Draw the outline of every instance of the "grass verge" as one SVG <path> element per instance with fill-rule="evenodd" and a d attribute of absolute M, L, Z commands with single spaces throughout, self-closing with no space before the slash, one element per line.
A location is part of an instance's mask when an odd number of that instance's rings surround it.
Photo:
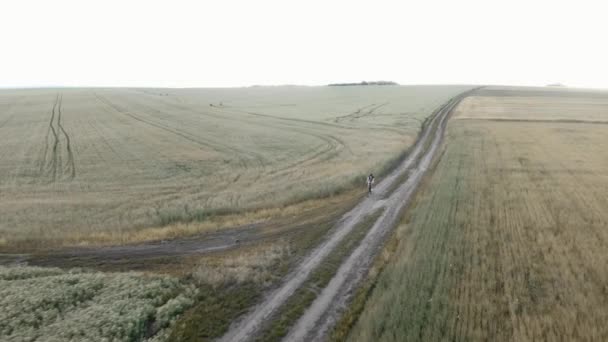
<path fill-rule="evenodd" d="M 258 300 L 262 293 L 260 286 L 253 282 L 245 282 L 247 283 L 236 284 L 226 288 L 216 288 L 209 285 L 201 286 L 195 307 L 185 313 L 176 324 L 169 338 L 170 341 L 209 341 L 220 336 L 226 332 L 232 320 L 242 314 Z"/>
<path fill-rule="evenodd" d="M 449 100 L 443 105 L 435 110 L 432 115 L 426 118 L 423 122 L 418 136 L 416 140 L 418 142 L 421 138 L 421 136 L 428 126 L 433 125 L 429 128 L 431 132 L 428 139 L 424 142 L 423 151 L 427 151 L 433 143 L 432 132 L 436 131 L 441 123 L 441 120 L 437 120 L 433 121 L 433 119 L 443 111 L 445 107 L 450 105 L 450 103 L 459 97 L 464 96 L 461 94 L 454 97 Z M 406 182 L 410 175 L 410 171 L 404 172 L 395 179 L 386 193 L 384 198 L 389 198 L 399 187 L 401 185 Z M 394 164 L 391 170 L 397 167 L 409 154 L 415 145 L 408 148 L 404 153 L 398 163 Z M 422 152 L 418 157 L 414 164 L 417 164 L 424 155 Z M 457 105 L 452 108 L 452 112 L 457 106 Z M 451 113 L 447 114 L 451 116 Z"/>
<path fill-rule="evenodd" d="M 329 337 L 329 341 L 345 341 L 351 329 L 357 321 L 366 304 L 367 300 L 373 291 L 377 283 L 377 278 L 393 255 L 398 245 L 398 240 L 391 236 L 381 254 L 379 254 L 369 271 L 363 283 L 358 287 L 348 308 L 344 313 L 333 329 Z"/>

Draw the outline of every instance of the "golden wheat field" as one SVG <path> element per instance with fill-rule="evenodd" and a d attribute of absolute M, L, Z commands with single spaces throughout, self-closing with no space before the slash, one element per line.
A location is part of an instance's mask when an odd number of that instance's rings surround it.
<path fill-rule="evenodd" d="M 495 90 L 465 100 L 457 110 L 449 125 L 442 156 L 395 235 L 395 243 L 384 253 L 390 256 L 350 336 L 354 341 L 539 341 L 608 341 L 608 237 L 608 128 L 608 94 L 554 93 L 527 94 L 524 101 L 520 96 L 522 91 Z"/>
<path fill-rule="evenodd" d="M 278 207 L 307 199 L 324 197 L 352 187 L 371 171 L 381 172 L 413 143 L 424 119 L 443 102 L 466 88 L 462 86 L 364 87 L 296 87 L 287 86 L 228 89 L 134 89 L 77 88 L 0 90 L 0 218 L 0 246 L 19 244 L 37 246 L 103 241 L 109 243 L 121 243 L 128 234 L 151 228 L 192 221 L 205 221 L 209 216 Z M 136 239 L 164 238 L 144 231 Z"/>

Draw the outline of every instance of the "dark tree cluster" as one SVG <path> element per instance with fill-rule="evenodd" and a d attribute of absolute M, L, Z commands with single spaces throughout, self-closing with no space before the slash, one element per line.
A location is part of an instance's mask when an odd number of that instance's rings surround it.
<path fill-rule="evenodd" d="M 357 83 L 339 83 L 329 84 L 329 86 L 358 86 L 377 85 L 398 85 L 398 83 L 391 81 L 372 81 L 370 82 L 364 81 Z"/>

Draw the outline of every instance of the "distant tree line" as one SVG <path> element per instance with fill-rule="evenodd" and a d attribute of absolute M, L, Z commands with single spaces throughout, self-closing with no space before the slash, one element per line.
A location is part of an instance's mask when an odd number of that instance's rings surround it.
<path fill-rule="evenodd" d="M 370 82 L 364 81 L 357 83 L 339 83 L 329 84 L 329 86 L 358 86 L 377 85 L 398 85 L 398 83 L 391 81 L 372 81 Z"/>

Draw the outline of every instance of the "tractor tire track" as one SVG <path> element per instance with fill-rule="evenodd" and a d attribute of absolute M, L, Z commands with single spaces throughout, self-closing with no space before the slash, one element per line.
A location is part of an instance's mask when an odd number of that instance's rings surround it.
<path fill-rule="evenodd" d="M 171 127 L 156 120 L 147 119 L 142 116 L 122 108 L 115 104 L 105 97 L 96 93 L 93 93 L 99 101 L 108 106 L 118 113 L 128 116 L 135 120 L 145 124 L 162 130 L 194 143 L 200 146 L 222 153 L 231 155 L 234 154 L 238 155 L 246 167 L 254 166 L 264 167 L 266 163 L 262 155 L 239 149 L 226 145 L 203 139 L 199 136 L 192 134 L 180 129 Z M 250 165 L 247 161 L 251 159 L 247 156 L 253 156 L 257 165 Z"/>
<path fill-rule="evenodd" d="M 63 134 L 65 138 L 66 142 L 66 147 L 68 159 L 66 164 L 63 168 L 63 173 L 67 172 L 68 174 L 69 180 L 73 180 L 76 176 L 76 169 L 75 164 L 74 157 L 69 136 L 62 124 L 61 120 L 62 116 L 62 107 L 63 103 L 62 101 L 63 95 L 59 98 L 58 113 L 58 117 L 57 124 L 60 130 Z"/>
<path fill-rule="evenodd" d="M 48 166 L 47 163 L 47 159 L 49 147 L 49 139 L 55 114 L 55 112 L 58 100 L 58 94 L 57 94 L 52 108 L 51 115 L 45 138 L 45 145 L 43 149 L 43 153 L 39 160 L 39 175 L 43 175 L 45 170 Z"/>
<path fill-rule="evenodd" d="M 302 123 L 315 126 L 320 126 L 321 128 L 332 127 L 343 129 L 353 129 L 349 127 L 323 122 L 300 119 L 286 118 L 243 110 L 232 107 L 222 107 L 214 106 L 212 110 L 215 112 L 233 114 L 245 114 L 248 116 L 260 117 L 273 120 L 273 123 L 246 120 L 248 124 L 264 127 L 270 126 L 281 130 L 287 128 L 294 132 L 314 137 L 323 141 L 326 144 L 320 148 L 314 149 L 311 156 L 307 156 L 300 160 L 297 160 L 281 168 L 272 170 L 271 173 L 274 174 L 291 170 L 316 159 L 320 162 L 329 158 L 320 158 L 321 156 L 338 152 L 345 149 L 352 154 L 350 147 L 342 140 L 332 135 L 315 133 L 314 128 L 311 130 L 302 129 Z M 232 118 L 217 113 L 203 112 L 195 110 L 182 104 L 175 103 L 169 100 L 159 99 L 158 101 L 177 109 L 192 113 L 198 113 L 218 119 L 238 122 L 242 122 L 242 119 Z"/>
<path fill-rule="evenodd" d="M 389 101 L 378 105 L 373 104 L 359 108 L 358 110 L 352 113 L 334 118 L 333 120 L 335 123 L 339 123 L 345 120 L 353 121 L 357 119 L 361 118 L 365 116 L 371 115 L 377 110 L 389 104 Z"/>
<path fill-rule="evenodd" d="M 349 145 L 339 138 L 330 134 L 319 133 L 320 130 L 330 127 L 341 129 L 352 130 L 356 128 L 328 122 L 322 122 L 310 120 L 280 117 L 278 116 L 253 112 L 233 107 L 215 106 L 210 109 L 214 112 L 196 110 L 181 103 L 176 103 L 170 99 L 162 98 L 158 98 L 157 101 L 173 108 L 187 112 L 200 114 L 217 119 L 243 123 L 243 117 L 238 118 L 227 116 L 221 114 L 244 114 L 247 116 L 259 117 L 273 120 L 270 122 L 261 122 L 257 120 L 253 121 L 245 119 L 248 124 L 264 127 L 272 127 L 281 130 L 288 129 L 293 132 L 313 137 L 322 141 L 323 145 L 308 152 L 300 159 L 295 160 L 288 164 L 272 170 L 269 174 L 282 174 L 307 164 L 312 164 L 321 163 L 329 159 L 334 155 L 344 151 L 352 155 L 353 153 Z M 388 103 L 378 105 L 373 104 L 365 107 L 377 106 L 369 111 L 372 112 Z M 302 127 L 302 123 L 314 127 L 306 128 Z M 385 130 L 391 130 L 391 128 L 381 128 Z M 251 156 L 252 152 L 246 152 Z"/>
<path fill-rule="evenodd" d="M 58 152 L 57 154 L 59 143 L 59 136 L 56 129 L 53 124 L 56 116 L 56 109 L 59 99 L 59 95 L 57 95 L 56 101 L 53 107 L 51 118 L 49 125 L 52 132 L 54 138 L 51 150 L 51 160 L 49 166 L 46 168 L 48 169 L 47 173 L 50 174 L 51 182 L 55 182 L 57 177 L 57 168 Z"/>
<path fill-rule="evenodd" d="M 96 93 L 94 93 L 97 99 L 104 104 L 110 107 L 115 111 L 121 114 L 126 115 L 137 121 L 173 134 L 203 147 L 204 147 L 218 151 L 216 147 L 211 144 L 201 141 L 179 131 L 171 128 L 165 125 L 149 120 L 145 119 L 140 116 L 133 113 L 127 110 L 125 110 L 116 105 L 105 97 Z"/>
<path fill-rule="evenodd" d="M 330 282 L 296 324 L 285 339 L 288 341 L 324 338 L 325 334 L 334 323 L 340 311 L 330 310 L 330 304 L 345 305 L 349 293 L 362 277 L 385 238 L 395 224 L 401 212 L 408 202 L 435 154 L 443 135 L 446 119 L 456 105 L 472 91 L 469 91 L 453 98 L 438 110 L 423 131 L 408 157 L 376 187 L 374 195 L 367 197 L 347 213 L 343 217 L 324 242 L 320 243 L 285 279 L 281 285 L 266 296 L 267 297 L 240 320 L 232 324 L 228 332 L 222 337 L 221 341 L 246 341 L 256 339 L 266 320 L 270 319 L 307 279 L 310 275 L 358 224 L 368 215 L 379 208 L 384 207 L 385 211 L 378 219 L 360 244 L 341 266 Z M 387 200 L 377 201 L 391 191 L 393 183 L 400 180 L 400 176 L 409 171 L 411 175 Z M 425 150 L 430 138 L 431 146 Z M 315 336 L 309 336 L 315 331 Z M 331 305 L 332 310 L 337 307 Z"/>
<path fill-rule="evenodd" d="M 303 157 L 302 159 L 296 160 L 280 168 L 278 168 L 270 172 L 272 174 L 277 174 L 288 173 L 295 169 L 307 164 L 312 165 L 317 164 L 330 159 L 333 155 L 341 152 L 342 150 L 347 149 L 351 155 L 353 154 L 352 150 L 341 140 L 331 135 L 325 135 L 308 132 L 292 128 L 292 130 L 302 134 L 312 136 L 324 142 L 324 145 L 317 149 L 313 150 L 312 154 Z"/>
<path fill-rule="evenodd" d="M 265 123 L 261 125 L 270 126 L 279 129 L 285 129 L 305 135 L 311 136 L 322 141 L 323 145 L 308 152 L 300 159 L 292 162 L 280 168 L 274 169 L 269 173 L 276 174 L 285 173 L 309 163 L 320 163 L 331 158 L 331 155 L 339 153 L 343 150 L 347 150 L 352 155 L 353 153 L 349 146 L 342 140 L 335 136 L 330 134 L 326 134 L 316 133 L 312 127 L 310 131 L 302 128 L 302 123 L 315 125 L 324 128 L 329 126 L 344 129 L 352 129 L 344 126 L 334 125 L 327 123 L 296 119 L 282 118 L 270 115 L 263 114 L 233 109 L 226 109 L 218 107 L 213 107 L 217 110 L 228 113 L 233 112 L 247 114 L 253 116 L 268 118 L 277 121 L 271 124 Z"/>
<path fill-rule="evenodd" d="M 41 179 L 45 180 L 49 183 L 65 180 L 73 180 L 76 175 L 76 170 L 74 157 L 71 140 L 62 123 L 63 95 L 57 94 L 54 101 L 48 126 L 41 155 L 38 161 L 38 172 Z M 63 155 L 65 152 L 67 159 L 64 164 Z M 67 147 L 63 153 L 63 145 Z"/>
<path fill-rule="evenodd" d="M 331 155 L 345 149 L 352 154 L 352 152 L 346 143 L 340 139 L 332 135 L 313 132 L 312 130 L 303 129 L 302 123 L 324 127 L 332 126 L 344 129 L 349 129 L 348 127 L 321 122 L 317 122 L 308 120 L 283 118 L 275 116 L 241 110 L 230 107 L 213 107 L 212 112 L 196 110 L 180 103 L 176 103 L 168 99 L 154 99 L 163 104 L 182 111 L 199 114 L 221 120 L 243 123 L 243 118 L 235 118 L 221 114 L 245 114 L 249 116 L 268 118 L 273 122 L 265 122 L 246 120 L 247 124 L 254 125 L 260 127 L 271 127 L 283 130 L 287 128 L 291 131 L 310 136 L 315 137 L 323 142 L 323 146 L 316 148 L 311 152 L 312 154 L 278 169 L 274 169 L 270 172 L 274 174 L 291 170 L 316 159 L 319 164 L 330 157 L 320 158 L 324 155 Z M 245 151 L 239 150 L 234 152 L 240 155 L 254 156 L 258 161 L 260 167 L 266 166 L 265 158 L 253 151 Z M 158 111 L 154 108 L 148 108 L 152 110 Z"/>

